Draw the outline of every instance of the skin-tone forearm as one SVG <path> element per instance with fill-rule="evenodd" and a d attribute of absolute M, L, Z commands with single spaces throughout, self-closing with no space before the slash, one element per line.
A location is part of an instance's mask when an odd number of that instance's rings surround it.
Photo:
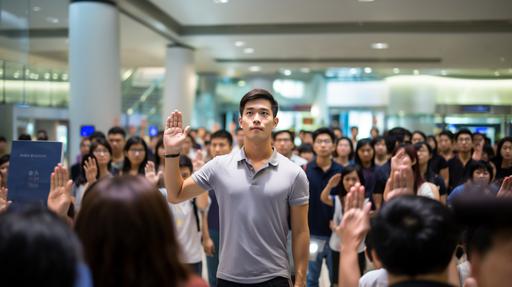
<path fill-rule="evenodd" d="M 376 207 L 376 210 L 379 210 L 382 204 L 383 195 L 382 194 L 378 194 L 374 193 L 376 194 L 372 194 L 372 197 Z"/>
<path fill-rule="evenodd" d="M 291 207 L 291 216 L 292 238 L 292 249 L 295 271 L 295 287 L 302 287 L 306 286 L 306 276 L 309 254 L 309 248 L 310 240 L 307 213 L 308 215 L 308 205 L 304 205 L 300 206 Z"/>
<path fill-rule="evenodd" d="M 182 188 L 183 182 L 179 166 L 179 157 L 173 158 L 165 158 L 165 167 L 164 178 L 165 186 L 167 190 L 167 198 L 169 202 L 173 203 L 177 203 L 181 202 L 180 197 L 180 193 Z"/>
<path fill-rule="evenodd" d="M 339 281 L 340 287 L 355 287 L 359 286 L 360 272 L 358 262 L 358 258 L 357 247 L 350 246 L 346 246 L 342 245 L 340 253 L 343 255 L 340 257 L 339 272 Z"/>

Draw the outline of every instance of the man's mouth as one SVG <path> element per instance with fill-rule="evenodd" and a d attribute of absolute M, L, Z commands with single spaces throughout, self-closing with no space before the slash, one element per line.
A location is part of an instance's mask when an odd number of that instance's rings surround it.
<path fill-rule="evenodd" d="M 258 130 L 262 131 L 263 129 L 264 128 L 256 127 L 252 127 L 251 130 Z"/>

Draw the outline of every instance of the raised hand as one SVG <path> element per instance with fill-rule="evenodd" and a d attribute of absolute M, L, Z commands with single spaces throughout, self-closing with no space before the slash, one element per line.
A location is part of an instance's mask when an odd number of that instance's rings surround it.
<path fill-rule="evenodd" d="M 498 192 L 497 197 L 512 197 L 512 176 L 506 176 L 503 181 L 499 191 Z"/>
<path fill-rule="evenodd" d="M 341 177 L 341 173 L 337 173 L 330 178 L 328 182 L 328 185 L 331 189 L 335 187 L 340 183 Z"/>
<path fill-rule="evenodd" d="M 164 146 L 167 154 L 177 154 L 181 152 L 182 146 L 191 128 L 188 126 L 184 128 L 183 127 L 182 113 L 176 110 L 167 118 L 166 124 L 166 128 L 163 136 L 164 142 Z"/>
<path fill-rule="evenodd" d="M 341 223 L 336 229 L 336 233 L 341 239 L 342 245 L 344 248 L 357 249 L 368 232 L 370 226 L 369 222 L 370 216 L 371 203 L 365 203 L 365 193 L 364 186 L 357 184 L 351 188 L 345 199 L 345 211 Z"/>
<path fill-rule="evenodd" d="M 407 168 L 403 168 L 399 170 L 394 171 L 390 176 L 386 184 L 384 195 L 384 200 L 387 201 L 397 196 L 404 195 L 414 195 L 414 175 L 411 168 Z"/>
<path fill-rule="evenodd" d="M 72 180 L 69 180 L 68 171 L 59 163 L 55 168 L 53 173 L 51 175 L 50 186 L 50 190 L 47 202 L 49 209 L 62 216 L 66 217 L 70 206 L 73 201 L 73 197 L 71 196 Z"/>
<path fill-rule="evenodd" d="M 89 185 L 95 182 L 97 178 L 98 173 L 98 169 L 96 159 L 92 157 L 90 157 L 85 161 L 84 165 L 83 169 L 84 168 L 86 179 Z"/>
<path fill-rule="evenodd" d="M 8 207 L 10 203 L 8 200 L 8 189 L 5 187 L 0 187 L 0 213 L 6 210 L 7 210 Z"/>
<path fill-rule="evenodd" d="M 156 172 L 154 163 L 152 161 L 148 161 L 145 167 L 145 176 L 148 181 L 152 184 L 156 186 L 157 186 L 160 179 L 163 174 L 162 171 Z"/>

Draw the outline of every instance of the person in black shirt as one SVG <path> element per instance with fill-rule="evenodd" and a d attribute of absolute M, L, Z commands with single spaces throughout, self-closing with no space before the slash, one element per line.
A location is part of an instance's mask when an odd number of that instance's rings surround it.
<path fill-rule="evenodd" d="M 495 165 L 496 171 L 496 175 L 495 179 L 498 181 L 502 180 L 506 176 L 512 175 L 512 137 L 505 137 L 498 143 L 496 157 L 491 161 Z"/>
<path fill-rule="evenodd" d="M 447 161 L 441 156 L 437 154 L 437 142 L 434 137 L 431 137 L 435 146 L 430 148 L 430 153 L 431 157 L 429 163 L 429 168 L 436 174 L 442 177 L 445 187 L 448 183 L 449 179 L 449 173 Z M 413 145 L 419 142 L 428 142 L 429 137 L 426 136 L 423 132 L 419 131 L 413 131 L 411 141 Z"/>
<path fill-rule="evenodd" d="M 442 203 L 446 203 L 447 195 L 446 187 L 442 178 L 431 169 L 432 150 L 430 146 L 426 142 L 422 141 L 423 142 L 417 142 L 414 146 L 417 151 L 418 157 L 418 161 L 420 169 L 420 174 L 426 181 L 436 185 L 439 189 L 440 200 Z"/>
<path fill-rule="evenodd" d="M 472 158 L 472 133 L 467 129 L 461 129 L 456 133 L 455 138 L 456 143 L 458 152 L 455 156 L 448 161 L 449 173 L 449 177 L 448 194 L 457 186 L 463 183 L 471 176 L 469 173 L 468 168 L 474 161 Z"/>

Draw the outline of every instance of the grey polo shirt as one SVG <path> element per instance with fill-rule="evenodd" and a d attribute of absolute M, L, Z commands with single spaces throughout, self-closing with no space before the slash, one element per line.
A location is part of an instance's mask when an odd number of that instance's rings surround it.
<path fill-rule="evenodd" d="M 256 172 L 242 149 L 223 156 L 216 157 L 192 175 L 192 179 L 205 190 L 214 190 L 219 203 L 220 233 L 220 253 L 217 277 L 229 281 L 245 284 L 259 283 L 277 277 L 290 277 L 289 273 L 287 249 L 288 218 L 291 206 L 309 204 L 309 186 L 307 178 L 303 170 L 294 163 L 274 150 L 269 162 Z"/>

